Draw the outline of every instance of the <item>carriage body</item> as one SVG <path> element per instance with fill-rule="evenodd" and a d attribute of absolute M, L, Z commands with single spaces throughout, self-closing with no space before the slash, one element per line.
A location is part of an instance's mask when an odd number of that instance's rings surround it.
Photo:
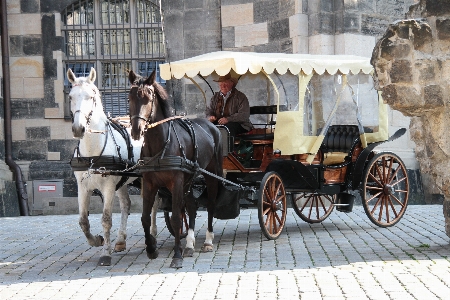
<path fill-rule="evenodd" d="M 387 106 L 383 101 L 381 94 L 374 89 L 371 66 L 368 58 L 354 56 L 244 53 L 222 51 L 203 55 L 160 66 L 161 77 L 167 80 L 186 77 L 202 90 L 206 102 L 206 92 L 198 81 L 208 76 L 214 77 L 231 73 L 242 81 L 248 80 L 251 85 L 259 85 L 267 89 L 267 98 L 255 104 L 249 96 L 252 118 L 255 129 L 249 133 L 230 138 L 226 128 L 221 128 L 223 145 L 223 167 L 226 180 L 251 188 L 240 205 L 253 204 L 258 206 L 261 228 L 268 239 L 277 238 L 284 226 L 288 197 L 299 217 L 310 223 L 323 222 L 335 208 L 342 212 L 351 212 L 356 190 L 360 192 L 363 206 L 370 220 L 377 225 L 383 227 L 392 226 L 400 220 L 406 209 L 409 191 L 407 172 L 402 160 L 394 153 L 378 153 L 373 149 L 383 142 L 397 138 L 406 131 L 402 128 L 389 139 L 388 132 Z"/>

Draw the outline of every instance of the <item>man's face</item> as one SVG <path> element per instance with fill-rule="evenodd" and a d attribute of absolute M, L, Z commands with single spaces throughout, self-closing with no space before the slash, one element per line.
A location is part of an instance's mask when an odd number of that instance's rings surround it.
<path fill-rule="evenodd" d="M 233 86 L 233 82 L 230 80 L 225 80 L 227 81 L 219 82 L 219 87 L 221 92 L 224 94 L 228 93 L 232 88 Z"/>

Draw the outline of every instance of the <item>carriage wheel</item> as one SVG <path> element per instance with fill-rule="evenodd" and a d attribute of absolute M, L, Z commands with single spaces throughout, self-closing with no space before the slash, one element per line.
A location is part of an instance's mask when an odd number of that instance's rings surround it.
<path fill-rule="evenodd" d="M 336 199 L 336 195 L 328 195 L 316 193 L 301 193 L 297 194 L 292 194 L 292 205 L 295 211 L 300 218 L 304 221 L 310 223 L 319 223 L 323 221 L 330 215 L 334 208 L 334 204 Z"/>
<path fill-rule="evenodd" d="M 268 172 L 262 179 L 259 191 L 258 202 L 258 214 L 260 226 L 265 237 L 270 240 L 277 239 L 284 227 L 287 213 L 286 196 L 285 188 L 280 176 L 275 172 Z"/>
<path fill-rule="evenodd" d="M 362 183 L 363 183 L 361 194 L 363 206 L 366 213 L 370 220 L 375 224 L 381 227 L 387 227 L 395 225 L 401 219 L 405 212 L 408 204 L 409 186 L 408 174 L 405 166 L 401 159 L 394 153 L 383 152 L 375 155 L 370 161 L 366 167 Z"/>
<path fill-rule="evenodd" d="M 182 222 L 180 230 L 181 230 L 180 237 L 180 239 L 184 238 L 187 236 L 188 226 L 187 215 L 185 211 L 183 209 L 182 214 Z M 164 216 L 166 225 L 170 233 L 174 236 L 174 231 L 170 222 L 171 216 L 171 212 L 167 211 L 164 211 Z"/>

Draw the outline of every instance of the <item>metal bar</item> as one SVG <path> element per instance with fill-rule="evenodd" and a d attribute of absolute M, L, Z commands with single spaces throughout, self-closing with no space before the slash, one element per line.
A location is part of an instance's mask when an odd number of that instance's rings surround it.
<path fill-rule="evenodd" d="M 93 170 L 92 169 L 88 171 L 92 174 L 98 174 L 104 176 L 118 176 L 137 177 L 142 177 L 142 175 L 141 173 L 131 172 L 118 171 L 104 170 L 99 169 Z"/>

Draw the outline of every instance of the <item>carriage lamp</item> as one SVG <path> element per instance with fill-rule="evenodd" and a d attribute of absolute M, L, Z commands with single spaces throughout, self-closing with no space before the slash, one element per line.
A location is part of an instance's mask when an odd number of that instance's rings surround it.
<path fill-rule="evenodd" d="M 281 155 L 281 150 L 277 149 L 274 151 L 274 157 L 280 157 Z"/>

